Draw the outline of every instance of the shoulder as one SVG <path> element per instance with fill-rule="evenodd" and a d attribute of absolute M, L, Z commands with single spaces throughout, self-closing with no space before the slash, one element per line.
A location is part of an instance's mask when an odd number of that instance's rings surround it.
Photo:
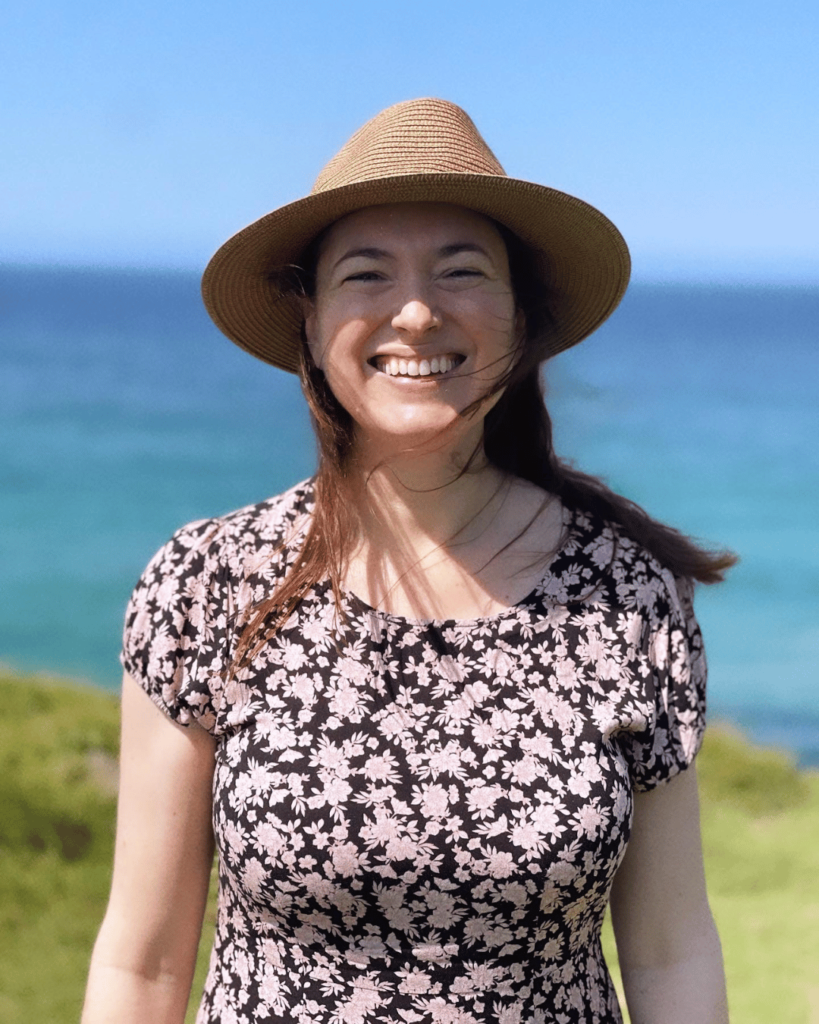
<path fill-rule="evenodd" d="M 156 620 L 156 612 L 182 614 L 185 610 L 210 598 L 225 607 L 235 606 L 240 597 L 245 601 L 253 596 L 236 591 L 250 576 L 260 571 L 268 582 L 275 582 L 285 572 L 303 534 L 312 509 L 312 482 L 306 481 L 277 496 L 218 517 L 193 521 L 179 528 L 148 562 L 131 596 L 125 621 L 145 624 L 150 619 Z"/>
<path fill-rule="evenodd" d="M 298 484 L 279 495 L 220 516 L 192 521 L 177 529 L 170 539 L 156 554 L 149 564 L 149 569 L 159 570 L 163 575 L 172 574 L 176 568 L 183 566 L 190 568 L 212 562 L 230 566 L 237 560 L 242 561 L 262 552 L 285 551 L 293 546 L 303 534 L 313 509 L 313 494 L 312 479 Z"/>
<path fill-rule="evenodd" d="M 693 580 L 677 577 L 642 544 L 625 531 L 621 524 L 590 511 L 575 508 L 567 511 L 567 536 L 562 554 L 572 565 L 580 590 L 621 608 L 646 610 L 663 617 L 674 611 L 684 619 L 689 615 L 693 596 Z"/>
<path fill-rule="evenodd" d="M 312 509 L 312 487 L 309 480 L 278 496 L 219 517 L 194 521 L 180 528 L 150 561 L 133 591 L 126 611 L 122 658 L 123 667 L 167 714 L 183 723 L 199 719 L 212 732 L 221 700 L 221 679 L 231 662 L 234 628 L 244 609 L 252 605 L 258 593 L 267 591 L 280 580 Z"/>
<path fill-rule="evenodd" d="M 648 790 L 688 767 L 699 749 L 705 725 L 705 697 L 707 670 L 702 638 L 693 610 L 691 580 L 677 577 L 640 542 L 628 534 L 620 524 L 594 514 L 574 510 L 571 531 L 576 575 L 586 579 L 586 591 L 578 600 L 573 620 L 581 629 L 583 642 L 594 640 L 607 655 L 598 661 L 607 698 L 600 710 L 628 763 L 633 784 L 639 790 Z M 616 684 L 608 690 L 609 678 Z"/>

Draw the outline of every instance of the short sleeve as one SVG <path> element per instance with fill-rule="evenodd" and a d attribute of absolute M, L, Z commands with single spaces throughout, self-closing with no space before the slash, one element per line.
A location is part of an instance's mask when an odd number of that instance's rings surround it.
<path fill-rule="evenodd" d="M 212 519 L 183 526 L 151 559 L 131 596 L 126 613 L 121 661 L 124 668 L 139 684 L 162 711 L 179 724 L 186 725 L 196 722 L 212 733 L 216 725 L 215 693 L 219 690 L 226 665 L 227 588 L 213 550 L 218 526 Z"/>
<path fill-rule="evenodd" d="M 634 788 L 638 791 L 647 791 L 669 780 L 692 764 L 700 748 L 705 728 L 705 697 L 707 670 L 702 637 L 693 609 L 693 582 L 663 571 L 647 615 L 642 647 L 641 667 L 643 671 L 641 713 L 635 716 L 628 729 L 620 733 L 620 745 L 628 763 Z"/>

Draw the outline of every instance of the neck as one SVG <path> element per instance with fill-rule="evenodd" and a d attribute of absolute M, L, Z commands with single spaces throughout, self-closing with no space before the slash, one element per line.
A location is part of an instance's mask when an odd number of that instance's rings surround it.
<path fill-rule="evenodd" d="M 540 576 L 545 555 L 554 550 L 563 528 L 559 505 L 540 489 L 509 476 L 487 461 L 482 449 L 472 458 L 455 458 L 449 453 L 394 457 L 369 466 L 358 459 L 346 477 L 345 494 L 336 497 L 355 510 L 356 537 L 339 538 L 340 549 L 349 544 L 340 564 L 342 585 L 372 606 L 415 618 L 471 618 L 504 608 L 529 591 Z"/>
<path fill-rule="evenodd" d="M 430 547 L 465 540 L 485 519 L 505 487 L 505 475 L 488 462 L 481 446 L 472 444 L 455 451 L 450 447 L 439 451 L 416 452 L 380 459 L 358 459 L 354 476 L 353 498 L 358 508 L 364 533 L 370 544 L 419 554 Z"/>

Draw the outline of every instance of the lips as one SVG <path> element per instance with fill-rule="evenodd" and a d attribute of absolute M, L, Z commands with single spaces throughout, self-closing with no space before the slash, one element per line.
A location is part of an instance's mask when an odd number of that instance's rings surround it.
<path fill-rule="evenodd" d="M 466 357 L 458 354 L 446 354 L 426 359 L 406 358 L 394 356 L 377 356 L 369 361 L 375 369 L 390 376 L 407 377 L 423 377 L 442 376 L 462 363 Z"/>

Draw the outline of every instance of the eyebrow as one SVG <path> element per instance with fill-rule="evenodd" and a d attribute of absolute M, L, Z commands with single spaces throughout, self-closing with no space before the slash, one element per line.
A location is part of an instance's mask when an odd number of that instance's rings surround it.
<path fill-rule="evenodd" d="M 348 251 L 337 260 L 334 269 L 347 260 L 359 257 L 374 259 L 388 259 L 393 257 L 388 251 L 374 247 L 359 247 Z M 489 255 L 485 249 L 476 243 L 468 242 L 457 242 L 441 247 L 438 251 L 439 258 L 445 258 L 469 252 L 481 254 L 488 257 Z"/>
<path fill-rule="evenodd" d="M 448 245 L 439 250 L 439 255 L 443 257 L 453 256 L 462 253 L 468 252 L 481 254 L 488 257 L 488 253 L 483 247 L 476 243 L 466 242 L 460 242 Z"/>
<path fill-rule="evenodd" d="M 375 259 L 384 258 L 389 258 L 390 254 L 386 251 L 373 247 L 360 247 L 348 251 L 337 260 L 334 269 L 346 261 L 358 257 L 362 257 Z"/>

